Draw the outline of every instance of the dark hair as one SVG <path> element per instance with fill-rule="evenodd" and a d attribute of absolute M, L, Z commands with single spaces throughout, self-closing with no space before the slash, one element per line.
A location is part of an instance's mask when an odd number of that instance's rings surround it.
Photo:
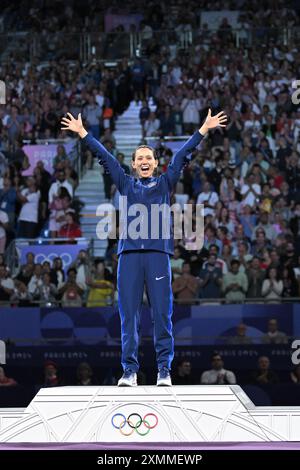
<path fill-rule="evenodd" d="M 213 359 L 218 356 L 219 357 L 220 357 L 222 361 L 223 359 L 220 353 L 216 351 L 214 351 L 214 352 L 211 356 L 211 360 L 215 360 Z"/>
<path fill-rule="evenodd" d="M 230 264 L 231 267 L 235 265 L 241 266 L 240 265 L 240 261 L 236 259 L 233 259 Z"/>
<path fill-rule="evenodd" d="M 68 276 L 71 272 L 75 273 L 76 276 L 77 274 L 77 270 L 74 268 L 69 268 L 67 272 Z"/>
<path fill-rule="evenodd" d="M 227 235 L 229 231 L 228 231 L 227 227 L 221 225 L 217 228 L 225 235 Z"/>
<path fill-rule="evenodd" d="M 94 262 L 94 266 L 97 267 L 99 263 L 100 264 L 103 264 L 105 267 L 105 262 L 104 258 L 99 257 L 95 259 Z"/>
<path fill-rule="evenodd" d="M 190 363 L 191 365 L 191 363 L 190 359 L 186 358 L 182 358 L 178 361 L 177 366 L 178 367 L 179 367 L 183 365 L 185 363 Z"/>
<path fill-rule="evenodd" d="M 276 272 L 276 281 L 279 281 L 281 278 L 279 272 L 279 271 L 276 267 L 272 266 L 270 266 L 267 270 L 266 274 L 265 279 L 268 279 L 270 276 L 270 272 L 271 270 L 275 270 Z"/>
<path fill-rule="evenodd" d="M 155 149 L 153 147 L 146 145 L 142 145 L 138 146 L 132 154 L 132 159 L 134 162 L 135 158 L 137 149 L 138 150 L 143 148 L 147 148 L 151 150 L 153 153 L 154 158 L 158 160 L 158 156 Z"/>
<path fill-rule="evenodd" d="M 70 200 L 72 199 L 70 194 L 66 187 L 61 186 L 59 189 L 59 197 L 60 199 L 64 198 L 68 198 Z"/>
<path fill-rule="evenodd" d="M 211 249 L 212 248 L 216 248 L 217 249 L 217 253 L 219 253 L 219 246 L 215 244 L 211 244 L 209 248 L 209 253 Z"/>

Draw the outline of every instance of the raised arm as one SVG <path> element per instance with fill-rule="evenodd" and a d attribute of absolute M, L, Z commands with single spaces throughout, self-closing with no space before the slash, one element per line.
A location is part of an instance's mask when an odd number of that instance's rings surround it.
<path fill-rule="evenodd" d="M 175 184 L 176 184 L 180 177 L 181 172 L 184 166 L 187 161 L 186 157 L 192 152 L 205 136 L 209 130 L 219 126 L 224 127 L 226 126 L 227 116 L 222 111 L 215 116 L 211 116 L 211 109 L 209 109 L 208 114 L 203 124 L 199 130 L 193 134 L 193 135 L 176 153 L 173 157 L 166 171 L 165 176 L 171 189 Z"/>
<path fill-rule="evenodd" d="M 71 113 L 67 113 L 68 117 L 62 117 L 61 123 L 64 127 L 60 128 L 63 130 L 67 130 L 72 131 L 77 133 L 82 140 L 88 147 L 91 151 L 91 152 L 97 156 L 99 163 L 103 165 L 106 171 L 110 174 L 113 181 L 117 187 L 121 194 L 122 194 L 124 188 L 128 177 L 125 173 L 123 169 L 120 165 L 116 158 L 98 141 L 90 134 L 85 130 L 82 123 L 81 114 L 78 115 L 78 119 L 74 118 Z"/>

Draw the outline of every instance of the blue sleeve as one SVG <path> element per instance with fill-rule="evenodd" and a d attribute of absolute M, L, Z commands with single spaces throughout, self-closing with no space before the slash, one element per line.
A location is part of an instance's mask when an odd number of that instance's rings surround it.
<path fill-rule="evenodd" d="M 198 131 L 193 134 L 193 135 L 176 153 L 173 157 L 168 167 L 166 172 L 163 176 L 167 179 L 170 190 L 177 183 L 180 177 L 181 172 L 185 164 L 189 161 L 187 157 L 197 146 L 201 141 L 205 137 Z"/>
<path fill-rule="evenodd" d="M 124 171 L 115 157 L 97 140 L 89 133 L 81 140 L 90 150 L 93 154 L 97 156 L 99 164 L 103 165 L 106 172 L 110 174 L 113 181 L 120 193 L 122 194 L 126 183 L 129 177 Z"/>

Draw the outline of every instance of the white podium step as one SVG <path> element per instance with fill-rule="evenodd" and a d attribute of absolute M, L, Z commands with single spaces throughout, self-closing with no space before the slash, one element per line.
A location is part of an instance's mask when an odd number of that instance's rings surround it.
<path fill-rule="evenodd" d="M 114 442 L 118 443 L 143 442 L 237 442 L 300 441 L 300 407 L 255 407 L 239 386 L 195 386 L 166 387 L 144 386 L 122 388 L 105 386 L 89 387 L 62 387 L 41 389 L 25 410 L 7 409 L 0 409 L 0 442 Z"/>

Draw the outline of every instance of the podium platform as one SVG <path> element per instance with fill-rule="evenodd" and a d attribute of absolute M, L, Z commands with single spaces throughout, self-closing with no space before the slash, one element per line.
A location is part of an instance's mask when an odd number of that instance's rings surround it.
<path fill-rule="evenodd" d="M 113 443 L 172 442 L 257 442 L 300 441 L 300 407 L 256 407 L 239 386 L 205 386 L 204 385 L 167 387 L 145 386 L 122 388 L 106 386 L 42 388 L 26 409 L 0 409 L 0 442 L 20 443 L 33 442 L 40 443 L 109 442 Z"/>

